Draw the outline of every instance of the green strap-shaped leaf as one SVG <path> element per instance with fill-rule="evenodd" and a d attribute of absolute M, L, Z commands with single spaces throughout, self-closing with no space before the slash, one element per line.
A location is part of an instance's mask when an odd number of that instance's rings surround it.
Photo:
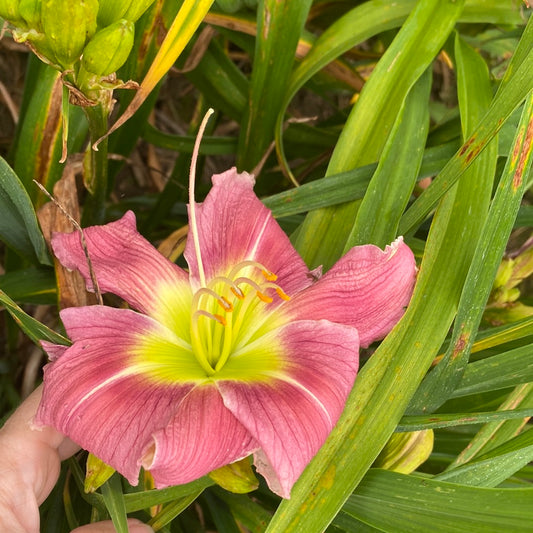
<path fill-rule="evenodd" d="M 378 166 L 374 163 L 345 172 L 330 176 L 326 179 L 319 179 L 300 186 L 268 197 L 263 200 L 264 204 L 271 209 L 276 217 L 281 217 L 304 213 L 312 209 L 336 205 L 349 201 L 363 198 L 371 178 Z M 455 153 L 458 143 L 453 141 L 439 146 L 427 148 L 424 153 L 418 179 L 434 175 L 442 169 L 451 156 Z"/>
<path fill-rule="evenodd" d="M 495 422 L 518 419 L 522 419 L 533 416 L 533 407 L 528 408 L 502 411 L 469 413 L 437 414 L 414 416 L 406 416 L 402 418 L 397 428 L 397 432 L 406 432 L 448 427 L 452 427 L 460 425 L 483 424 L 489 422 Z"/>
<path fill-rule="evenodd" d="M 530 18 L 500 88 L 492 102 L 489 109 L 473 132 L 461 148 L 432 183 L 414 203 L 403 217 L 400 226 L 400 232 L 406 234 L 413 230 L 427 215 L 434 207 L 443 194 L 457 181 L 476 158 L 486 147 L 492 138 L 498 131 L 505 121 L 526 97 L 533 87 L 533 32 L 533 17 Z"/>
<path fill-rule="evenodd" d="M 351 517 L 355 518 L 376 527 L 380 531 L 390 533 L 406 532 L 413 533 L 448 533 L 455 531 L 474 533 L 512 533 L 531 530 L 530 526 L 533 521 L 533 489 L 497 489 L 472 487 L 390 472 L 385 470 L 371 470 L 351 497 L 334 523 L 343 525 L 347 531 L 353 531 Z"/>
<path fill-rule="evenodd" d="M 463 42 L 457 33 L 455 41 L 455 55 L 457 66 L 458 92 L 463 134 L 465 138 L 469 136 L 474 126 L 489 107 L 492 96 L 492 88 L 490 82 L 488 69 L 483 59 L 476 52 Z M 432 412 L 447 399 L 460 379 L 468 360 L 469 351 L 477 331 L 477 324 L 475 331 L 470 331 L 471 341 L 468 345 L 468 349 L 463 352 L 464 357 L 460 358 L 451 344 L 444 358 L 423 382 L 411 404 L 410 413 L 417 411 Z M 497 140 L 494 140 L 478 159 L 464 175 L 457 190 L 457 196 L 465 195 L 465 181 L 470 181 L 478 185 L 469 189 L 479 200 L 473 204 L 474 211 L 469 214 L 469 218 L 476 221 L 475 225 L 470 224 L 470 231 L 479 236 L 482 224 L 485 219 L 492 191 L 497 159 Z M 471 271 L 477 280 L 469 289 L 479 295 L 479 280 L 480 270 L 487 271 L 487 265 L 483 263 L 472 264 Z M 456 323 L 463 324 L 462 310 L 471 309 L 471 302 L 466 301 L 464 293 Z M 493 273 L 489 270 L 488 275 L 492 277 L 485 279 L 491 289 L 493 280 Z M 484 305 L 484 301 L 480 307 L 476 307 L 477 315 L 480 320 Z M 482 240 L 478 246 L 484 250 L 488 244 Z M 507 241 L 508 235 L 502 234 L 502 247 Z M 507 215 L 511 221 L 515 219 L 515 213 L 511 212 Z M 454 343 L 458 340 L 455 336 Z"/>
<path fill-rule="evenodd" d="M 134 492 L 124 495 L 126 509 L 128 513 L 137 511 L 176 500 L 181 499 L 200 492 L 215 483 L 207 475 L 190 483 L 175 486 L 164 489 L 156 490 L 150 490 L 139 492 Z"/>
<path fill-rule="evenodd" d="M 378 160 L 399 111 L 411 87 L 431 63 L 452 30 L 462 10 L 464 1 L 446 0 L 426 0 L 418 3 L 379 62 L 363 89 L 343 129 L 328 166 L 327 175 L 343 172 Z M 299 231 L 295 245 L 310 266 L 322 264 L 327 268 L 340 256 L 345 247 L 348 236 L 352 229 L 358 205 L 354 203 L 347 203 L 341 207 L 317 210 L 310 213 Z"/>
<path fill-rule="evenodd" d="M 0 239 L 10 246 L 18 253 L 34 262 L 51 265 L 51 261 L 44 238 L 40 229 L 32 202 L 25 188 L 18 177 L 4 160 L 0 157 Z"/>
<path fill-rule="evenodd" d="M 529 429 L 505 443 L 469 463 L 437 475 L 435 479 L 474 486 L 493 487 L 498 485 L 533 460 L 533 430 Z"/>
<path fill-rule="evenodd" d="M 461 380 L 450 394 L 453 397 L 459 397 L 477 393 L 511 387 L 528 382 L 533 381 L 533 360 L 531 356 L 532 346 L 527 345 L 467 365 Z M 463 354 L 459 353 L 458 358 Z"/>
<path fill-rule="evenodd" d="M 502 421 L 490 421 L 482 427 L 464 450 L 448 465 L 447 470 L 450 470 L 467 462 L 479 455 L 495 448 L 504 443 L 522 431 L 528 419 L 519 417 L 518 419 Z M 492 413 L 495 415 L 500 412 L 509 413 L 506 409 L 512 409 L 518 413 L 527 411 L 533 408 L 533 383 L 527 383 L 517 387 L 509 394 L 500 407 L 498 412 Z"/>
<path fill-rule="evenodd" d="M 296 49 L 312 0 L 300 0 L 296 2 L 280 2 L 276 0 L 260 0 L 257 11 L 258 19 L 256 43 L 248 103 L 243 120 L 240 134 L 237 165 L 242 170 L 251 171 L 262 158 L 274 137 L 274 127 L 288 83 L 294 60 Z"/>
<path fill-rule="evenodd" d="M 418 176 L 429 126 L 429 114 L 428 103 L 432 77 L 429 69 L 417 82 L 410 91 L 401 109 L 385 146 L 377 168 L 371 180 L 357 213 L 357 218 L 348 239 L 345 252 L 353 246 L 371 243 L 383 248 L 396 238 L 399 221 L 409 200 Z"/>
<path fill-rule="evenodd" d="M 115 473 L 101 488 L 104 501 L 117 533 L 129 533 L 126 510 L 122 488 L 121 480 L 118 474 Z"/>
<path fill-rule="evenodd" d="M 276 121 L 276 148 L 278 155 L 288 172 L 290 171 L 286 162 L 283 144 L 283 122 L 286 111 L 291 101 L 299 89 L 315 74 L 329 63 L 354 46 L 381 32 L 397 27 L 402 24 L 415 5 L 417 0 L 402 0 L 392 3 L 386 0 L 372 0 L 352 9 L 332 24 L 318 39 L 302 62 L 291 76 L 289 86 L 285 94 L 281 108 Z"/>
<path fill-rule="evenodd" d="M 56 344 L 69 345 L 70 341 L 66 338 L 55 332 L 26 313 L 8 296 L 0 289 L 0 305 L 4 306 L 18 325 L 28 336 L 33 342 L 40 346 L 40 340 L 45 340 Z"/>

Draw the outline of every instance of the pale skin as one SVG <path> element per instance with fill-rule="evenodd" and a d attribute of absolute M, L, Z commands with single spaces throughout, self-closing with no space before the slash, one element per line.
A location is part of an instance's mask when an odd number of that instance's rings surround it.
<path fill-rule="evenodd" d="M 31 424 L 41 397 L 41 387 L 39 387 L 20 406 L 0 430 L 0 530 L 12 533 L 39 533 L 39 506 L 46 498 L 53 488 L 59 476 L 61 461 L 69 457 L 79 449 L 74 443 L 52 428 L 48 427 L 38 430 L 32 429 Z M 115 530 L 111 522 L 100 522 L 76 528 L 72 533 L 113 533 Z M 135 520 L 129 520 L 129 533 L 148 533 L 153 531 L 150 527 Z"/>

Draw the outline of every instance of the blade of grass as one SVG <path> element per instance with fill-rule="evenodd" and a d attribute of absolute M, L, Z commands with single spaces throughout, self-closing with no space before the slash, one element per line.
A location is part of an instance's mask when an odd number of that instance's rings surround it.
<path fill-rule="evenodd" d="M 476 456 L 491 450 L 515 436 L 522 430 L 527 422 L 527 418 L 516 420 L 510 420 L 503 422 L 490 422 L 482 427 L 468 445 L 452 462 L 447 469 L 448 471 L 469 461 Z M 505 400 L 499 409 L 503 412 L 507 409 L 514 409 L 516 412 L 523 411 L 533 408 L 533 383 L 528 383 L 517 387 Z"/>
<path fill-rule="evenodd" d="M 528 430 L 468 463 L 437 475 L 434 479 L 467 485 L 489 487 L 497 486 L 533 460 L 533 430 Z"/>
<path fill-rule="evenodd" d="M 406 432 L 448 427 L 453 427 L 461 425 L 482 424 L 490 422 L 497 422 L 515 419 L 524 419 L 533 416 L 533 407 L 518 409 L 503 411 L 484 412 L 468 413 L 438 414 L 414 416 L 403 416 L 397 428 L 397 432 Z"/>

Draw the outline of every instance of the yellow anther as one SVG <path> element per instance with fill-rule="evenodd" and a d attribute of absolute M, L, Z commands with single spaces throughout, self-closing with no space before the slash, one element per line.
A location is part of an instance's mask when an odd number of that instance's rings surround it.
<path fill-rule="evenodd" d="M 213 314 L 213 318 L 222 325 L 225 326 L 227 325 L 227 323 L 224 317 L 220 315 L 216 314 Z"/>
<path fill-rule="evenodd" d="M 265 269 L 261 271 L 263 275 L 267 281 L 276 281 L 278 278 L 278 276 L 274 273 Z"/>
<path fill-rule="evenodd" d="M 271 303 L 273 300 L 274 299 L 265 294 L 259 291 L 257 291 L 256 294 L 259 299 L 266 303 Z"/>
<path fill-rule="evenodd" d="M 284 292 L 280 287 L 276 287 L 276 289 L 275 289 L 280 298 L 286 301 L 288 301 L 292 298 Z"/>
<path fill-rule="evenodd" d="M 234 286 L 230 287 L 231 292 L 239 299 L 242 300 L 245 298 L 245 294 L 243 292 L 238 286 L 232 287 Z"/>
<path fill-rule="evenodd" d="M 219 323 L 224 326 L 228 325 L 224 317 L 218 314 L 213 314 L 203 310 L 197 310 L 193 315 L 193 319 L 192 324 L 193 322 L 194 327 L 198 327 L 198 320 L 200 316 L 204 316 Z"/>

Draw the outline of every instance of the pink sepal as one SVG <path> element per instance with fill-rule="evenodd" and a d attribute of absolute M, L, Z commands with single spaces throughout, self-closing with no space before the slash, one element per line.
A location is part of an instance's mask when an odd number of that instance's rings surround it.
<path fill-rule="evenodd" d="M 383 250 L 372 245 L 354 247 L 344 256 L 321 278 L 312 286 L 296 295 L 283 307 L 297 319 L 326 319 L 331 321 L 356 327 L 359 333 L 361 346 L 366 347 L 374 341 L 383 338 L 400 319 L 411 297 L 416 275 L 416 263 L 412 252 L 401 237 Z"/>

